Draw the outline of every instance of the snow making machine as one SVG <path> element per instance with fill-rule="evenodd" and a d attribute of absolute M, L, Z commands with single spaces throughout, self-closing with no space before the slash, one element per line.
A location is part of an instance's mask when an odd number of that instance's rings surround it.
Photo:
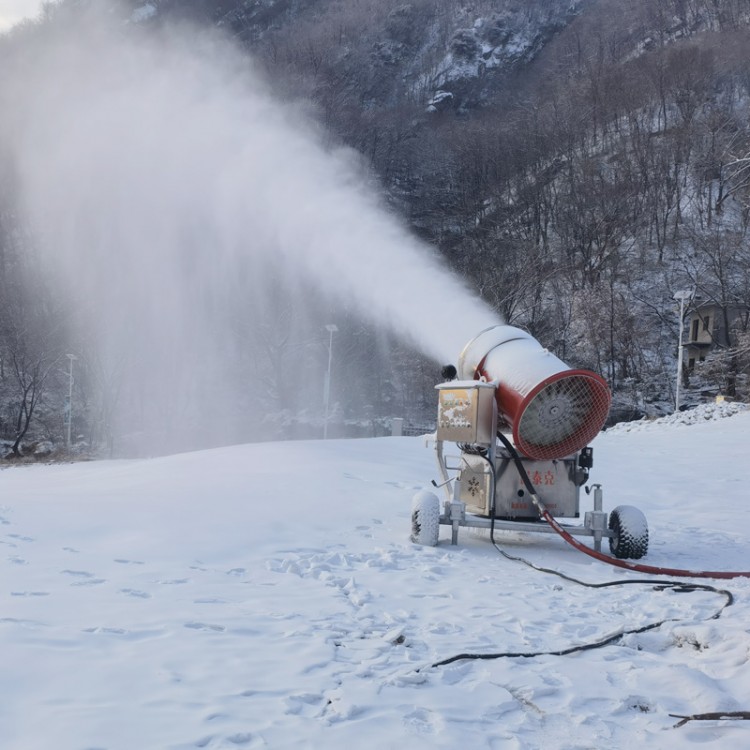
<path fill-rule="evenodd" d="M 611 398 L 606 382 L 594 372 L 569 368 L 525 331 L 505 324 L 485 329 L 465 346 L 455 367 L 449 366 L 443 371 L 447 381 L 438 385 L 438 416 L 435 446 L 441 481 L 432 484 L 444 488 L 447 497 L 441 508 L 439 497 L 430 491 L 420 491 L 413 498 L 411 539 L 419 544 L 437 545 L 440 524 L 452 527 L 452 544 L 457 544 L 459 527 L 557 533 L 556 524 L 571 535 L 593 537 L 594 550 L 599 553 L 603 539 L 608 537 L 610 550 L 615 557 L 637 559 L 647 554 L 648 530 L 644 514 L 632 506 L 618 506 L 609 515 L 602 509 L 602 485 L 585 486 L 586 493 L 593 496 L 592 510 L 585 512 L 582 525 L 556 523 L 558 519 L 580 518 L 580 489 L 587 484 L 594 454 L 588 443 L 600 432 L 608 415 Z M 446 444 L 455 444 L 460 454 L 451 456 L 445 453 Z"/>

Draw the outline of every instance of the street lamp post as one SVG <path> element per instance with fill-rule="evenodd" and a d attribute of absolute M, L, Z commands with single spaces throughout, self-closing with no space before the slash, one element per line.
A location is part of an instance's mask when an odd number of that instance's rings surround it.
<path fill-rule="evenodd" d="M 69 358 L 69 390 L 67 402 L 67 423 L 66 446 L 69 451 L 71 445 L 72 408 L 73 373 L 73 362 L 78 358 L 72 354 L 65 355 Z"/>
<path fill-rule="evenodd" d="M 676 380 L 675 399 L 675 412 L 679 411 L 680 403 L 680 388 L 682 373 L 683 345 L 684 311 L 685 303 L 691 299 L 694 293 L 694 290 L 683 290 L 675 292 L 673 296 L 674 300 L 679 301 L 680 305 L 679 316 L 679 337 Z"/>
<path fill-rule="evenodd" d="M 329 333 L 328 362 L 328 366 L 325 378 L 324 387 L 324 409 L 325 413 L 324 420 L 324 432 L 323 437 L 327 440 L 330 394 L 331 369 L 332 365 L 332 348 L 333 334 L 339 330 L 335 324 L 329 324 L 324 327 Z"/>

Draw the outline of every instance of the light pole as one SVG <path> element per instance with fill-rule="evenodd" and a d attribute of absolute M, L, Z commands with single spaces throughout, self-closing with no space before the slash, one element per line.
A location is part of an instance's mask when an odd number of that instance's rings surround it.
<path fill-rule="evenodd" d="M 66 407 L 67 424 L 66 447 L 69 451 L 71 444 L 72 407 L 73 372 L 73 362 L 78 358 L 72 354 L 65 355 L 69 358 L 69 392 Z"/>
<path fill-rule="evenodd" d="M 325 378 L 324 387 L 324 408 L 325 412 L 324 423 L 324 439 L 327 439 L 330 393 L 331 370 L 332 364 L 332 348 L 333 334 L 339 330 L 335 324 L 327 324 L 325 327 L 329 334 L 328 361 L 328 366 Z"/>
<path fill-rule="evenodd" d="M 679 411 L 680 403 L 680 386 L 682 374 L 683 348 L 684 309 L 685 303 L 691 299 L 695 290 L 682 290 L 676 292 L 673 296 L 674 300 L 679 301 L 680 305 L 679 318 L 679 337 L 676 380 L 675 401 L 675 412 Z"/>

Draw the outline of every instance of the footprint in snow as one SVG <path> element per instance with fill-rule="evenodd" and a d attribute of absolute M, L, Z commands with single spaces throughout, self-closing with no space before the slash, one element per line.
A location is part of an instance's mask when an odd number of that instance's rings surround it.
<path fill-rule="evenodd" d="M 123 588 L 125 589 L 120 589 L 120 593 L 124 594 L 131 597 L 144 599 L 151 598 L 151 594 L 147 592 L 135 589 L 127 588 Z"/>
<path fill-rule="evenodd" d="M 18 534 L 12 533 L 7 535 L 9 537 L 20 541 L 27 542 L 32 542 L 36 540 L 31 537 Z"/>
<path fill-rule="evenodd" d="M 308 718 L 321 716 L 325 710 L 327 699 L 323 695 L 311 693 L 302 693 L 288 696 L 285 701 L 286 705 L 285 713 L 289 715 L 302 715 Z"/>
<path fill-rule="evenodd" d="M 87 571 L 66 569 L 61 571 L 61 574 L 71 576 L 77 579 L 70 586 L 92 586 L 101 584 L 106 582 L 106 579 L 93 577 L 95 575 Z"/>
<path fill-rule="evenodd" d="M 16 592 L 11 592 L 11 596 L 16 597 L 38 597 L 49 596 L 51 592 L 41 591 L 20 591 Z"/>
<path fill-rule="evenodd" d="M 432 711 L 425 709 L 419 708 L 405 715 L 403 720 L 406 727 L 416 734 L 424 735 L 425 734 L 437 734 L 440 730 L 442 722 L 439 719 Z"/>
<path fill-rule="evenodd" d="M 84 628 L 82 632 L 93 635 L 110 636 L 116 636 L 124 640 L 133 641 L 140 641 L 163 637 L 165 633 L 164 629 L 156 628 L 152 629 L 132 630 L 116 627 L 93 626 L 95 627 Z"/>
<path fill-rule="evenodd" d="M 227 737 L 226 739 L 233 744 L 240 746 L 241 745 L 246 745 L 252 741 L 253 737 L 250 733 L 237 733 Z"/>
<path fill-rule="evenodd" d="M 83 632 L 94 634 L 124 635 L 129 631 L 122 628 L 106 627 L 93 627 L 83 629 Z"/>
<path fill-rule="evenodd" d="M 11 617 L 4 617 L 0 619 L 0 624 L 9 624 L 21 626 L 26 627 L 47 627 L 47 624 L 40 621 L 33 620 L 27 619 L 22 619 Z"/>
<path fill-rule="evenodd" d="M 360 477 L 349 473 L 347 472 L 343 472 L 342 476 L 347 479 L 349 479 L 357 481 L 367 481 Z"/>
<path fill-rule="evenodd" d="M 184 624 L 185 629 L 186 628 L 208 632 L 208 631 L 219 632 L 225 632 L 225 627 L 220 625 L 207 623 L 197 622 L 189 622 Z"/>

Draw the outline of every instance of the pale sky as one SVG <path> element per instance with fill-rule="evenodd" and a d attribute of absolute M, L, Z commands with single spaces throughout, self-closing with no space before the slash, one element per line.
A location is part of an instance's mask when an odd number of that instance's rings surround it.
<path fill-rule="evenodd" d="M 42 4 L 42 0 L 0 0 L 0 32 L 4 31 L 25 18 L 33 18 L 37 16 Z"/>

